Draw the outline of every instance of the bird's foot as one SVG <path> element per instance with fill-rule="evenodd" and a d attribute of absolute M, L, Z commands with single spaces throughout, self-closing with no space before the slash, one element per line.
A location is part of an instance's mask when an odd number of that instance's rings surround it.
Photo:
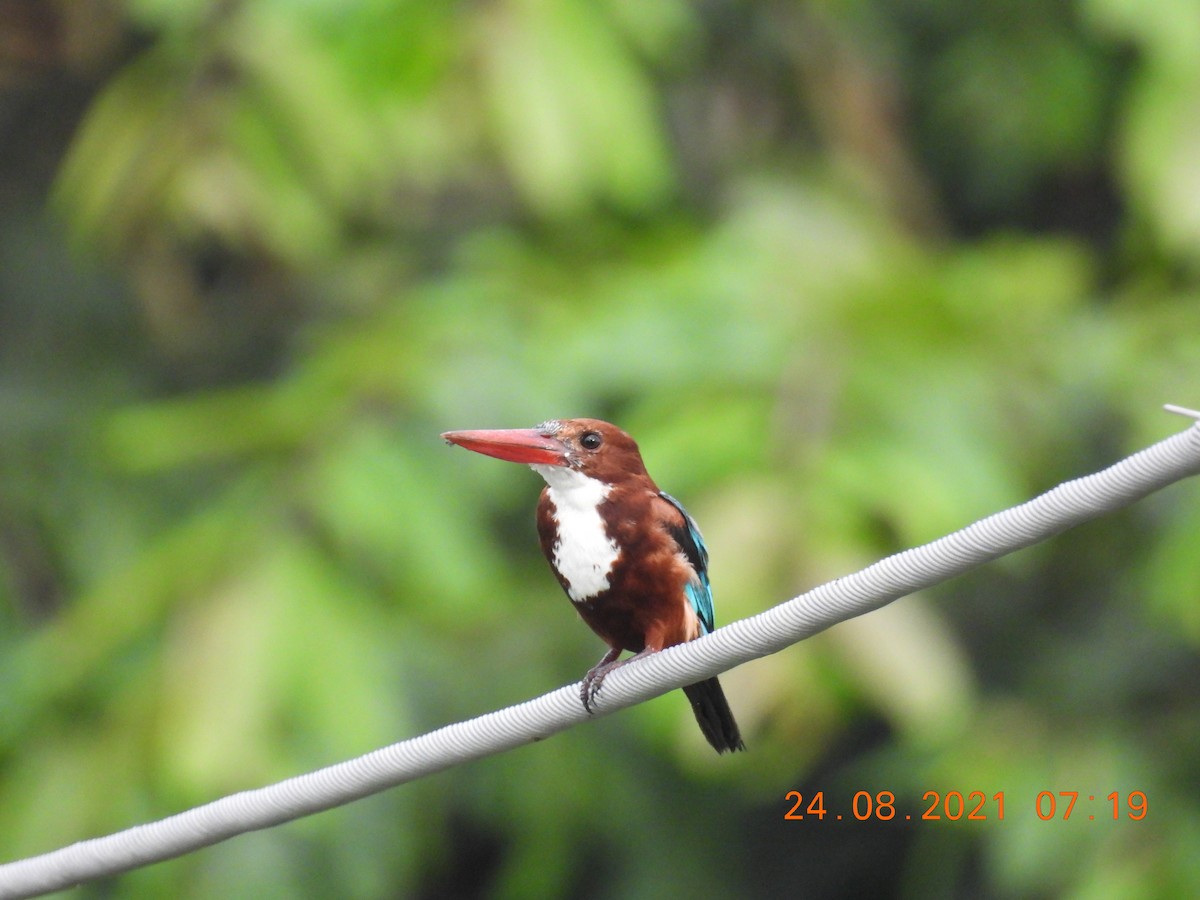
<path fill-rule="evenodd" d="M 593 711 L 592 704 L 601 687 L 604 680 L 608 673 L 623 663 L 614 662 L 606 665 L 598 665 L 589 670 L 582 682 L 580 695 L 584 708 L 590 715 Z"/>
<path fill-rule="evenodd" d="M 620 649 L 611 650 L 593 667 L 586 674 L 581 685 L 580 696 L 585 709 L 591 715 L 592 705 L 606 676 L 615 669 L 658 651 L 658 646 L 644 648 L 632 656 L 620 661 L 616 658 L 622 653 Z"/>
<path fill-rule="evenodd" d="M 617 659 L 621 651 L 616 649 L 610 651 L 594 666 L 587 672 L 581 684 L 580 697 L 586 711 L 591 715 L 594 699 L 608 673 L 624 663 Z"/>

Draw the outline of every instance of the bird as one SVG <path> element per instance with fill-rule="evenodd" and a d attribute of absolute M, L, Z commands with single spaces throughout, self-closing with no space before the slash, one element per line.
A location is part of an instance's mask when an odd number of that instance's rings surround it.
<path fill-rule="evenodd" d="M 606 653 L 581 681 L 580 698 L 589 715 L 605 677 L 618 667 L 709 633 L 714 630 L 714 610 L 707 551 L 699 527 L 678 500 L 659 489 L 647 471 L 636 443 L 629 434 L 609 422 L 591 418 L 551 419 L 531 428 L 453 431 L 441 434 L 447 443 L 505 461 L 527 464 L 546 481 L 537 504 L 536 522 L 541 548 L 559 582 L 581 619 L 609 646 Z M 704 736 L 719 754 L 746 749 L 719 680 L 714 677 L 683 687 Z M 620 659 L 627 650 L 634 655 Z"/>

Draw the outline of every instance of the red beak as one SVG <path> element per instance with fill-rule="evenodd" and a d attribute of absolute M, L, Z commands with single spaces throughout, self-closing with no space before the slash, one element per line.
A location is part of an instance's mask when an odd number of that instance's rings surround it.
<path fill-rule="evenodd" d="M 455 431 L 443 433 L 442 438 L 448 442 L 485 455 L 508 461 L 527 464 L 567 465 L 567 449 L 564 443 L 555 438 L 547 436 L 535 429 L 506 429 L 494 430 Z"/>

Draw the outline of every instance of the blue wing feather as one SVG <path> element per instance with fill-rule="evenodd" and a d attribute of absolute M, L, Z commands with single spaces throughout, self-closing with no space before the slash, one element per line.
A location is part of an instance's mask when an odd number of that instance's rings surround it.
<path fill-rule="evenodd" d="M 685 584 L 685 591 L 705 634 L 714 630 L 714 607 L 711 587 L 708 575 L 708 553 L 698 526 L 680 502 L 663 491 L 658 495 L 672 505 L 683 517 L 683 527 L 672 527 L 671 532 L 685 557 L 691 565 L 696 575 L 696 579 Z"/>

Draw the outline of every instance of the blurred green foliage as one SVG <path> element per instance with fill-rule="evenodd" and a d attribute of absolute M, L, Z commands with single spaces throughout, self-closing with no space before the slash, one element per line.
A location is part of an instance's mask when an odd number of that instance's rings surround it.
<path fill-rule="evenodd" d="M 532 529 L 535 475 L 441 447 L 438 432 L 579 415 L 610 417 L 638 437 L 650 469 L 702 522 L 712 553 L 719 622 L 738 618 L 1110 462 L 1186 424 L 1161 415 L 1160 403 L 1200 404 L 1200 7 L 1187 1 L 1033 0 L 1018 4 L 557 0 L 473 4 L 410 0 L 21 2 L 0 6 L 0 849 L 7 860 L 134 824 L 528 698 L 579 677 L 603 649 L 571 613 L 538 553 Z M 1200 487 L 1193 483 L 724 676 L 751 752 L 716 760 L 677 695 L 338 810 L 79 890 L 77 896 L 805 896 L 1154 897 L 1200 895 L 1200 604 Z M 916 818 L 924 791 L 1006 792 L 1005 821 L 851 824 L 850 797 L 890 789 Z M 848 821 L 783 822 L 791 789 L 824 796 Z M 1033 806 L 1039 790 L 1097 796 L 1069 821 L 1039 821 Z M 1147 819 L 1112 821 L 1103 796 L 1145 791 Z"/>

